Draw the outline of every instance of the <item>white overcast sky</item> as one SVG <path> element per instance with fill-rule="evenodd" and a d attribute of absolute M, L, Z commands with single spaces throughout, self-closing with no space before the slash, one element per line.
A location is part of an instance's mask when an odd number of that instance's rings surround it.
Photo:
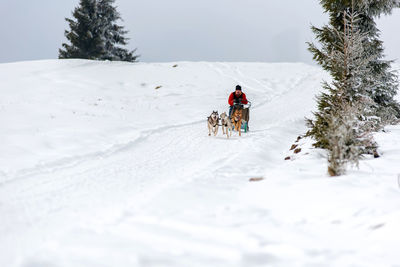
<path fill-rule="evenodd" d="M 318 0 L 121 0 L 115 1 L 124 21 L 119 23 L 129 30 L 129 49 L 138 48 L 138 52 L 141 56 L 140 60 L 145 62 L 188 61 L 215 61 L 308 62 L 312 62 L 310 54 L 306 49 L 305 41 L 311 41 L 313 36 L 310 30 L 310 24 L 320 26 L 327 22 L 327 16 L 323 13 Z M 65 17 L 72 17 L 71 12 L 78 4 L 80 0 L 0 0 L 0 63 L 17 61 L 58 58 L 58 50 L 65 41 L 64 30 L 68 28 Z M 400 10 L 396 10 L 391 16 L 381 18 L 378 22 L 385 45 L 388 59 L 400 59 Z"/>

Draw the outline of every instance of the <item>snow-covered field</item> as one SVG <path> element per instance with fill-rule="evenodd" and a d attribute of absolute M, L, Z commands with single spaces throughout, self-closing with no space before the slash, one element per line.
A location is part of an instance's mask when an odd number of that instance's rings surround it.
<path fill-rule="evenodd" d="M 326 157 L 324 151 L 311 149 L 310 141 L 299 140 L 303 151 L 296 155 L 289 149 L 299 134 L 305 133 L 304 116 L 310 116 L 315 106 L 314 96 L 320 89 L 320 82 L 329 77 L 317 67 L 299 64 L 177 62 L 159 64 L 98 62 L 79 60 L 50 60 L 0 65 L 0 266 L 37 267 L 145 266 L 158 267 L 177 266 L 181 267 L 274 266 L 369 266 L 373 267 L 400 266 L 400 165 L 400 126 L 391 126 L 376 135 L 382 157 L 378 159 L 367 158 L 361 162 L 360 167 L 339 178 L 329 178 L 326 174 Z M 250 116 L 250 132 L 227 140 L 221 133 L 216 137 L 209 137 L 205 120 L 212 110 L 227 111 L 227 95 L 240 83 L 253 105 Z M 262 181 L 250 183 L 249 179 L 263 177 Z"/>

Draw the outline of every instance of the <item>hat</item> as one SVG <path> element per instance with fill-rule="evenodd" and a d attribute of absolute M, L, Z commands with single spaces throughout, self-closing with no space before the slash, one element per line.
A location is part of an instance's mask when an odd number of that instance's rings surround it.
<path fill-rule="evenodd" d="M 237 85 L 236 88 L 236 90 L 240 90 L 241 92 L 242 89 L 240 85 Z"/>

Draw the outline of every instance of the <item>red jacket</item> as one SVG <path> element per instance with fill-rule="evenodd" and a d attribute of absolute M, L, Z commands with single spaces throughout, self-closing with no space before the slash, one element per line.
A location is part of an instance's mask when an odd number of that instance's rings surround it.
<path fill-rule="evenodd" d="M 234 101 L 236 97 L 237 99 L 235 92 L 232 92 L 229 97 L 228 102 L 230 106 L 233 106 L 234 105 Z M 242 104 L 247 104 L 248 102 L 247 98 L 246 97 L 245 93 L 243 93 L 239 96 L 242 100 L 241 101 Z"/>

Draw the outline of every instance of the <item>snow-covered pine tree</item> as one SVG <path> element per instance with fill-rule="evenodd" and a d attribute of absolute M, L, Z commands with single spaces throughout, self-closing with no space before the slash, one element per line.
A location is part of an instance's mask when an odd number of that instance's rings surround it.
<path fill-rule="evenodd" d="M 363 51 L 361 57 L 369 60 L 368 65 L 368 73 L 364 75 L 361 81 L 368 95 L 373 101 L 372 109 L 374 114 L 378 116 L 380 120 L 375 120 L 374 128 L 377 129 L 383 125 L 391 122 L 396 117 L 400 117 L 400 109 L 399 105 L 394 99 L 398 86 L 397 74 L 390 70 L 391 61 L 387 61 L 383 60 L 383 48 L 382 41 L 379 40 L 379 32 L 374 21 L 375 18 L 383 14 L 389 14 L 396 7 L 400 7 L 400 0 L 320 0 L 321 3 L 325 10 L 330 15 L 329 25 L 339 31 L 343 31 L 344 25 L 343 14 L 350 6 L 358 15 L 359 22 L 358 25 L 359 32 L 368 36 L 362 41 Z M 310 44 L 310 50 L 313 54 L 316 61 L 336 79 L 329 63 L 329 58 L 324 54 L 329 54 L 337 50 L 337 45 L 339 41 L 335 35 L 332 35 L 327 26 L 321 28 L 311 27 L 318 41 L 325 47 L 326 53 L 322 53 L 316 46 Z M 327 122 L 320 118 L 317 112 L 315 121 L 309 121 L 311 128 L 308 133 L 309 136 L 313 136 L 317 141 L 314 146 L 318 147 L 327 148 L 323 138 L 326 133 Z M 328 96 L 322 95 L 319 101 L 318 109 L 320 113 L 326 106 L 322 100 Z"/>
<path fill-rule="evenodd" d="M 398 75 L 391 70 L 391 61 L 383 60 L 384 54 L 383 43 L 379 38 L 379 31 L 375 22 L 376 18 L 384 14 L 390 14 L 394 8 L 400 7 L 400 0 L 321 0 L 321 3 L 330 16 L 330 24 L 339 27 L 343 27 L 343 21 L 340 15 L 348 6 L 353 5 L 354 11 L 360 15 L 360 31 L 368 34 L 368 38 L 363 42 L 365 57 L 372 56 L 373 59 L 369 62 L 370 68 L 370 73 L 363 82 L 369 85 L 371 91 L 368 92 L 375 103 L 375 108 L 378 116 L 380 116 L 383 122 L 390 123 L 395 117 L 400 119 L 400 105 L 394 99 L 398 89 Z"/>
<path fill-rule="evenodd" d="M 370 133 L 375 122 L 371 116 L 373 101 L 368 93 L 369 87 L 363 81 L 369 74 L 370 63 L 374 56 L 364 57 L 365 53 L 363 44 L 369 34 L 361 32 L 360 27 L 361 20 L 358 14 L 350 8 L 342 12 L 341 16 L 343 20 L 342 28 L 336 27 L 332 25 L 324 27 L 324 34 L 328 35 L 335 40 L 335 49 L 331 49 L 330 44 L 324 39 L 320 39 L 323 48 L 319 49 L 310 43 L 310 49 L 324 59 L 322 63 L 324 68 L 329 69 L 333 79 L 332 85 L 325 82 L 323 87 L 329 91 L 318 97 L 319 110 L 316 114 L 316 121 L 310 121 L 311 128 L 319 130 L 314 132 L 314 136 L 321 147 L 327 148 L 329 152 L 329 165 L 328 172 L 332 175 L 340 175 L 344 173 L 347 163 L 358 164 L 359 159 L 363 153 L 374 150 L 376 145 L 372 138 Z"/>
<path fill-rule="evenodd" d="M 115 0 L 98 0 L 97 7 L 98 5 L 98 26 L 101 31 L 101 35 L 103 38 L 103 46 L 104 53 L 100 59 L 107 60 L 116 60 L 134 62 L 137 60 L 138 56 L 133 54 L 137 51 L 136 50 L 130 51 L 121 47 L 122 46 L 127 45 L 128 40 L 125 36 L 127 33 L 123 26 L 119 26 L 115 21 L 122 20 L 120 14 L 115 6 L 114 7 Z"/>
<path fill-rule="evenodd" d="M 62 43 L 63 49 L 59 49 L 59 58 L 79 58 L 105 60 L 115 60 L 135 62 L 139 56 L 134 55 L 135 51 L 129 51 L 120 46 L 127 45 L 127 40 L 124 36 L 127 32 L 120 26 L 116 22 L 121 19 L 116 7 L 113 6 L 115 0 L 80 0 L 79 6 L 74 10 L 73 15 L 75 20 L 67 18 L 66 19 L 70 27 L 70 31 L 65 31 L 65 35 L 71 44 Z"/>

